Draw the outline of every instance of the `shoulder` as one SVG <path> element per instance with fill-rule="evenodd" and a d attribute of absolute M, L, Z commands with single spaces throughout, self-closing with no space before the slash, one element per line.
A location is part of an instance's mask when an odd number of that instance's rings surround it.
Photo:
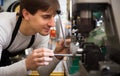
<path fill-rule="evenodd" d="M 0 19 L 1 19 L 4 18 L 2 19 L 7 18 L 8 19 L 17 15 L 16 14 L 15 12 L 0 12 Z M 1 17 L 2 17 L 3 18 L 1 18 Z"/>
<path fill-rule="evenodd" d="M 3 13 L 0 13 L 0 29 L 5 29 L 3 30 L 7 32 L 8 30 L 10 33 L 10 30 L 13 30 L 15 26 L 16 22 L 16 13 L 5 12 L 1 12 Z"/>
<path fill-rule="evenodd" d="M 0 41 L 3 41 L 1 42 L 0 43 L 4 43 L 9 41 L 11 37 L 13 29 L 14 29 L 16 21 L 16 14 L 15 13 L 1 12 L 0 15 Z"/>
<path fill-rule="evenodd" d="M 7 26 L 5 27 L 10 27 L 11 24 L 13 26 L 16 22 L 16 13 L 12 12 L 1 12 L 0 15 L 0 26 L 5 26 L 3 27 Z"/>

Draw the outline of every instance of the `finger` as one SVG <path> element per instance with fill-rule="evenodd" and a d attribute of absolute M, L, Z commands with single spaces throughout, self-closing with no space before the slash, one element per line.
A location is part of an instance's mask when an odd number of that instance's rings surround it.
<path fill-rule="evenodd" d="M 50 49 L 44 48 L 42 48 L 42 51 L 50 53 L 53 53 L 54 51 Z"/>
<path fill-rule="evenodd" d="M 45 62 L 50 62 L 54 59 L 53 58 L 47 57 L 42 57 L 40 58 L 36 58 L 35 61 L 36 62 L 40 63 Z"/>
<path fill-rule="evenodd" d="M 43 53 L 38 53 L 37 56 L 40 57 L 53 57 L 54 55 L 54 53 L 42 52 Z"/>
<path fill-rule="evenodd" d="M 35 49 L 34 52 L 38 53 L 42 52 L 46 52 L 53 53 L 53 50 L 52 50 L 45 48 L 38 48 L 40 49 Z"/>
<path fill-rule="evenodd" d="M 66 43 L 69 44 L 70 44 L 71 40 L 72 39 L 66 39 Z"/>
<path fill-rule="evenodd" d="M 63 40 L 61 40 L 57 42 L 57 46 L 66 48 L 67 45 L 69 48 L 71 40 L 69 37 L 69 39 L 65 39 L 65 41 Z"/>
<path fill-rule="evenodd" d="M 64 40 L 63 39 L 58 41 L 57 40 L 57 45 L 63 45 L 64 44 Z"/>
<path fill-rule="evenodd" d="M 49 65 L 49 62 L 41 62 L 36 64 L 39 66 L 44 66 Z"/>
<path fill-rule="evenodd" d="M 47 56 L 54 56 L 54 54 L 53 50 L 48 49 L 44 48 L 40 49 L 35 50 L 34 54 L 35 52 L 35 56 L 36 55 L 40 57 Z"/>

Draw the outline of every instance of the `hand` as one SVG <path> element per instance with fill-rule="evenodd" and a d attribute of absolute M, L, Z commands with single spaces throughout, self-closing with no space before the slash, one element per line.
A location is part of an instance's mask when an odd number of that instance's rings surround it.
<path fill-rule="evenodd" d="M 54 53 L 57 54 L 69 54 L 70 53 L 69 48 L 70 50 L 70 46 L 71 39 L 66 39 L 66 45 L 68 45 L 69 47 L 65 47 L 64 42 L 63 40 L 59 41 L 56 43 L 56 47 Z M 57 56 L 55 57 L 59 59 L 60 60 L 64 58 L 61 56 Z"/>
<path fill-rule="evenodd" d="M 29 55 L 28 56 L 26 59 L 26 66 L 27 70 L 34 70 L 38 68 L 40 66 L 48 65 L 50 61 L 51 63 L 52 60 L 54 59 L 52 59 L 54 55 L 53 50 L 48 49 L 44 48 L 41 48 L 33 50 L 33 52 Z"/>

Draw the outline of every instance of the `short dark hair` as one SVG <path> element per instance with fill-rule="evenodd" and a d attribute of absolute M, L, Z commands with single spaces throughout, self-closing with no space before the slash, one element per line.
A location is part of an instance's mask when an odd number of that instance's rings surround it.
<path fill-rule="evenodd" d="M 58 0 L 20 0 L 20 15 L 22 15 L 22 10 L 25 9 L 30 13 L 33 15 L 39 10 L 44 11 L 48 11 L 46 10 L 50 9 L 54 12 L 55 12 L 60 9 L 60 6 Z"/>

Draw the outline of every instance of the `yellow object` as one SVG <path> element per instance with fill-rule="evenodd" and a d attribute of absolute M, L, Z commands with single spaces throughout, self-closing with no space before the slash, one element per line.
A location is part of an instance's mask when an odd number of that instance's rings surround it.
<path fill-rule="evenodd" d="M 18 5 L 17 7 L 16 5 L 15 12 L 19 13 L 20 7 L 20 5 Z"/>
<path fill-rule="evenodd" d="M 53 72 L 49 75 L 52 76 L 64 76 L 64 72 Z M 28 76 L 40 76 L 37 71 L 32 71 L 30 75 Z"/>

